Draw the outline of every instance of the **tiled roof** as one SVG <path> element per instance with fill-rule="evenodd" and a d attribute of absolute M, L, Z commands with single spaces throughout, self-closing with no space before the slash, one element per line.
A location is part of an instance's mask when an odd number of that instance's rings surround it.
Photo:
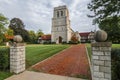
<path fill-rule="evenodd" d="M 89 37 L 87 36 L 91 33 L 89 32 L 82 32 L 84 33 L 79 33 L 81 37 Z"/>
<path fill-rule="evenodd" d="M 51 35 L 44 35 L 40 38 L 43 40 L 51 40 Z"/>

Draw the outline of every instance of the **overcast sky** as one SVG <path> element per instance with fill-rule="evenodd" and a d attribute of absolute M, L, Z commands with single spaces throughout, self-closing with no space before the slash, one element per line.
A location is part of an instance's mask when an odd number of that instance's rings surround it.
<path fill-rule="evenodd" d="M 0 0 L 0 13 L 4 14 L 5 16 L 9 18 L 10 21 L 13 17 L 19 18 L 24 22 L 26 30 L 27 28 L 27 30 L 31 30 L 38 31 L 36 30 L 40 29 L 45 33 L 47 33 L 45 34 L 51 33 L 51 25 L 52 21 L 51 19 L 53 16 L 53 8 L 59 6 L 63 5 L 67 5 L 67 6 L 69 10 L 70 18 L 71 22 L 71 26 L 74 31 L 85 32 L 87 32 L 95 29 L 95 27 L 96 26 L 92 25 L 92 19 L 88 18 L 87 15 L 88 14 L 90 14 L 90 12 L 87 8 L 87 4 L 91 1 L 89 0 Z"/>

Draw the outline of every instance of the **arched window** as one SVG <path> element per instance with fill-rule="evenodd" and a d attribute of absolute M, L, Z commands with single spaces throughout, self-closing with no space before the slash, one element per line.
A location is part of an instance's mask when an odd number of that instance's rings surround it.
<path fill-rule="evenodd" d="M 59 11 L 57 11 L 57 17 L 59 17 Z"/>
<path fill-rule="evenodd" d="M 61 16 L 63 16 L 63 11 L 61 11 Z"/>

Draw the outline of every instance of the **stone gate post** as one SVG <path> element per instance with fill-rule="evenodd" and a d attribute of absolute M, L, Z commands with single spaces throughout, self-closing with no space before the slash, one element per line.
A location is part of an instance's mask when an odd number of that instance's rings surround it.
<path fill-rule="evenodd" d="M 111 49 L 112 43 L 110 42 L 95 42 L 97 43 L 93 43 L 91 44 L 92 50 L 92 59 L 91 57 L 92 65 L 92 80 L 111 80 Z"/>
<path fill-rule="evenodd" d="M 23 43 L 17 43 L 13 45 L 10 47 L 10 72 L 16 73 L 17 74 L 24 71 L 25 69 L 25 44 Z"/>

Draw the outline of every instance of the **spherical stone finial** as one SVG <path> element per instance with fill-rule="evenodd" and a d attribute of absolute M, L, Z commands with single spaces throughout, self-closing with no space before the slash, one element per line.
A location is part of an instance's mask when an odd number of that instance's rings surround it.
<path fill-rule="evenodd" d="M 14 36 L 13 40 L 18 43 L 22 42 L 23 39 L 22 39 L 21 35 L 18 35 Z"/>
<path fill-rule="evenodd" d="M 100 42 L 104 42 L 107 38 L 107 33 L 103 30 L 98 30 L 95 34 L 95 41 Z"/>

